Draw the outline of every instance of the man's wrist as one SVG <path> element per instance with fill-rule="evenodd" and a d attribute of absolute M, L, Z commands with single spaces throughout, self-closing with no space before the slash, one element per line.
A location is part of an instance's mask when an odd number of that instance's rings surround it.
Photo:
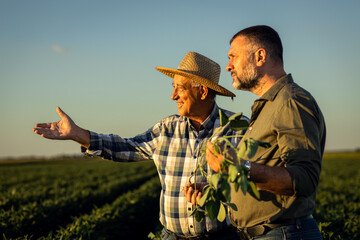
<path fill-rule="evenodd" d="M 82 147 L 87 148 L 89 148 L 90 142 L 90 132 L 87 130 L 80 128 L 79 128 L 75 137 L 73 140 L 79 143 Z"/>

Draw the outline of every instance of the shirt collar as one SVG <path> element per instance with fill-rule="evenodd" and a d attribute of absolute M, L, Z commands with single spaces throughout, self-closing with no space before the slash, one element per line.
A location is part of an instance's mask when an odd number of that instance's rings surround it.
<path fill-rule="evenodd" d="M 273 101 L 278 93 L 285 85 L 289 83 L 293 83 L 293 79 L 291 75 L 292 74 L 287 74 L 287 75 L 281 78 L 266 92 L 259 98 L 262 99 L 272 101 Z"/>
<path fill-rule="evenodd" d="M 219 114 L 219 109 L 217 105 L 218 104 L 214 104 L 214 107 L 211 113 L 210 114 L 205 120 L 202 124 L 201 126 L 202 126 L 206 129 L 212 129 Z M 201 130 L 201 127 L 200 128 Z"/>

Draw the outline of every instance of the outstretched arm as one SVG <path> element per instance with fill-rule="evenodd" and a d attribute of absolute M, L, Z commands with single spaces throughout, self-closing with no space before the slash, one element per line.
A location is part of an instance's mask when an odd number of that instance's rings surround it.
<path fill-rule="evenodd" d="M 75 124 L 73 120 L 64 112 L 63 112 L 58 106 L 56 110 L 61 119 L 61 120 L 57 122 L 47 123 L 40 123 L 36 124 L 33 130 L 35 133 L 40 135 L 45 138 L 49 139 L 60 140 L 72 140 L 78 142 L 82 147 L 88 148 L 90 143 L 90 134 L 87 130 L 83 129 Z"/>

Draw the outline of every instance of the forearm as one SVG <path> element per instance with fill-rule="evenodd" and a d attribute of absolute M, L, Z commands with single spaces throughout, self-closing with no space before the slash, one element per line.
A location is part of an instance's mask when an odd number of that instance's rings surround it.
<path fill-rule="evenodd" d="M 285 195 L 293 195 L 294 193 L 291 177 L 289 173 L 285 167 L 272 167 L 260 164 L 252 163 L 251 168 L 250 174 L 250 178 L 254 181 L 259 188 L 276 194 Z"/>
<path fill-rule="evenodd" d="M 86 146 L 87 145 L 82 145 L 81 151 L 87 155 L 95 156 L 110 160 L 122 162 L 128 162 L 148 160 L 152 160 L 153 150 L 151 143 L 151 141 L 146 142 L 141 140 L 141 134 L 134 138 L 122 138 L 118 135 L 108 134 L 101 134 L 91 131 L 87 131 L 90 135 L 90 143 Z"/>
<path fill-rule="evenodd" d="M 78 126 L 73 137 L 72 136 L 72 140 L 73 140 L 78 143 L 83 147 L 85 148 L 89 148 L 90 142 L 90 134 L 88 130 L 83 129 L 79 127 Z"/>

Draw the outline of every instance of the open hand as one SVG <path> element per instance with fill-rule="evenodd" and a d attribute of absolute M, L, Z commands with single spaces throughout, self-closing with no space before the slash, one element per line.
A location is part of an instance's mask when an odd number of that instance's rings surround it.
<path fill-rule="evenodd" d="M 74 130 L 77 126 L 76 125 L 70 117 L 58 107 L 57 107 L 56 111 L 61 118 L 61 120 L 57 122 L 47 123 L 40 123 L 36 124 L 34 129 L 33 130 L 35 133 L 40 135 L 45 138 L 50 139 L 65 140 L 74 138 Z"/>

